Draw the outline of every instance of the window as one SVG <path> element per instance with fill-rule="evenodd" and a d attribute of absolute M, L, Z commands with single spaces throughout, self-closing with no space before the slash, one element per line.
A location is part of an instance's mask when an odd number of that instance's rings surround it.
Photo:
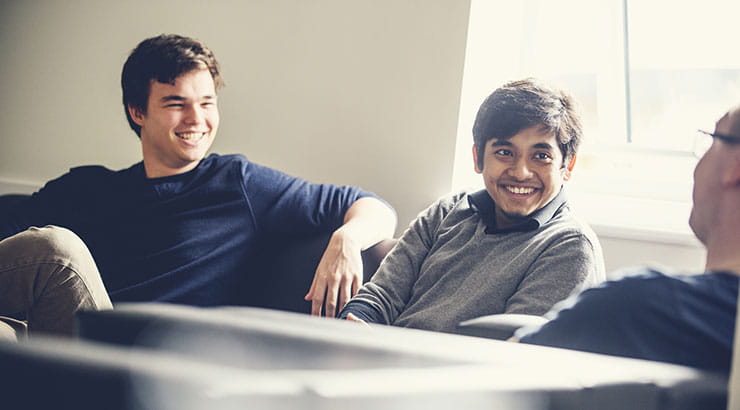
<path fill-rule="evenodd" d="M 712 130 L 719 115 L 730 106 L 740 102 L 740 53 L 736 52 L 734 26 L 736 6 L 730 0 L 704 0 L 700 2 L 679 2 L 663 0 L 525 0 L 518 2 L 472 0 L 462 97 L 453 188 L 481 186 L 480 177 L 472 172 L 470 131 L 478 106 L 490 92 L 505 81 L 532 76 L 569 90 L 580 103 L 586 136 L 570 188 L 580 196 L 606 196 L 681 203 L 684 210 L 690 201 L 692 173 L 696 161 L 691 154 L 694 132 L 698 128 Z"/>
<path fill-rule="evenodd" d="M 729 1 L 709 1 L 675 2 L 651 0 L 653 1 L 627 1 L 627 24 L 629 36 L 629 77 L 631 124 L 630 141 L 641 147 L 685 152 L 692 142 L 689 132 L 698 127 L 713 128 L 713 122 L 721 111 L 740 99 L 740 58 L 733 40 L 738 37 L 732 28 L 735 24 L 736 6 L 732 7 Z"/>

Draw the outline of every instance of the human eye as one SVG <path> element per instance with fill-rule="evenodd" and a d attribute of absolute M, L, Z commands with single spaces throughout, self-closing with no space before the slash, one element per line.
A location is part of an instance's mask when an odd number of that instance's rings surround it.
<path fill-rule="evenodd" d="M 504 148 L 500 148 L 496 150 L 495 149 L 494 154 L 495 156 L 504 157 L 509 157 L 513 156 L 513 155 L 512 151 Z"/>
<path fill-rule="evenodd" d="M 553 158 L 552 157 L 549 153 L 545 152 L 538 152 L 534 154 L 534 159 L 541 162 L 548 163 L 552 162 Z"/>
<path fill-rule="evenodd" d="M 201 107 L 215 107 L 217 104 L 217 96 L 213 95 L 204 95 L 199 99 Z"/>

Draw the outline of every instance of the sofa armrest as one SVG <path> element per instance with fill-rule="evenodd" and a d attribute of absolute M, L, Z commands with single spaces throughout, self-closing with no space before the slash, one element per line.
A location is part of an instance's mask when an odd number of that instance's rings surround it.
<path fill-rule="evenodd" d="M 382 240 L 373 246 L 362 252 L 364 278 L 363 283 L 367 282 L 372 277 L 387 254 L 394 248 L 398 241 L 398 238 L 388 238 Z"/>
<path fill-rule="evenodd" d="M 20 340 L 25 339 L 27 332 L 27 326 L 26 322 L 15 319 L 10 317 L 0 316 L 0 340 L 5 340 L 16 341 Z"/>
<path fill-rule="evenodd" d="M 507 340 L 512 336 L 516 330 L 522 327 L 532 325 L 541 325 L 548 320 L 541 316 L 522 314 L 495 314 L 480 317 L 464 321 L 459 324 L 457 329 L 460 334 L 487 338 L 499 340 Z"/>
<path fill-rule="evenodd" d="M 264 238 L 259 245 L 254 271 L 259 273 L 244 278 L 243 284 L 242 297 L 236 304 L 304 313 L 311 313 L 311 303 L 303 298 L 311 286 L 316 269 L 333 232 L 327 232 L 308 236 Z M 395 244 L 397 239 L 387 239 L 362 252 L 363 268 L 363 284 L 374 274 L 382 260 Z"/>

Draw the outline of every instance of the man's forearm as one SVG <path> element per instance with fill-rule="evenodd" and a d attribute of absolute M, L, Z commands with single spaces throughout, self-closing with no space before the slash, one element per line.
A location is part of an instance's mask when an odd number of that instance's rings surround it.
<path fill-rule="evenodd" d="M 312 301 L 312 315 L 319 315 L 323 313 L 327 316 L 333 317 L 337 309 L 341 310 L 351 297 L 356 294 L 362 283 L 362 268 L 361 251 L 367 249 L 383 239 L 392 237 L 395 229 L 396 217 L 394 211 L 387 205 L 378 199 L 371 197 L 358 198 L 345 213 L 344 224 L 333 233 L 318 267 L 311 286 L 305 298 Z"/>
<path fill-rule="evenodd" d="M 334 232 L 336 234 L 351 242 L 362 250 L 369 248 L 383 239 L 394 237 L 397 217 L 395 213 L 385 202 L 373 197 L 363 197 L 354 202 L 347 211 L 344 218 L 344 224 Z"/>

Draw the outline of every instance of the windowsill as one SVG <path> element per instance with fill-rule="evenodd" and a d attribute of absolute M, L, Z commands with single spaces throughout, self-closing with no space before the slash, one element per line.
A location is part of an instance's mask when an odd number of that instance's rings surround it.
<path fill-rule="evenodd" d="M 601 237 L 636 240 L 638 241 L 655 242 L 693 247 L 702 247 L 701 243 L 695 237 L 688 224 L 688 219 L 691 209 L 691 203 L 674 201 L 642 199 L 638 198 L 570 192 L 570 200 L 580 217 L 588 222 L 597 234 Z"/>

